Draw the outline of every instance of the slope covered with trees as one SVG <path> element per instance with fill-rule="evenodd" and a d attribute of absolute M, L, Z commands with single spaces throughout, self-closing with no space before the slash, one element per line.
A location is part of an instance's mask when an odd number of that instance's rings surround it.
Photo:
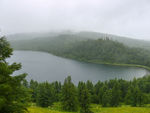
<path fill-rule="evenodd" d="M 107 37 L 112 40 L 115 41 L 122 43 L 127 46 L 132 47 L 137 47 L 145 49 L 150 50 L 150 41 L 146 40 L 142 40 L 131 38 L 126 37 L 122 36 L 120 36 L 104 33 L 95 32 L 87 31 L 76 32 L 68 31 L 64 31 L 60 32 L 53 32 L 37 33 L 39 32 L 33 33 L 24 33 L 8 35 L 8 40 L 12 41 L 13 42 L 19 40 L 24 40 L 37 39 L 39 38 L 44 39 L 49 38 L 49 39 L 57 37 L 63 37 L 64 35 L 69 38 L 72 38 L 72 36 L 77 37 L 79 37 L 83 39 L 85 38 L 92 39 L 103 39 Z"/>
<path fill-rule="evenodd" d="M 43 51 L 51 53 L 55 55 L 73 59 L 83 61 L 96 63 L 113 64 L 119 64 L 123 65 L 124 64 L 137 65 L 141 65 L 145 66 L 150 67 L 150 51 L 141 48 L 129 47 L 121 43 L 111 40 L 108 38 L 93 40 L 88 38 L 76 37 L 76 35 L 63 35 L 53 38 L 43 38 L 45 39 L 39 38 L 35 40 L 31 40 L 17 41 L 11 43 L 13 48 L 15 49 L 22 50 L 30 50 Z"/>
<path fill-rule="evenodd" d="M 113 40 L 105 39 L 99 39 L 97 40 L 89 40 L 80 42 L 73 45 L 73 47 L 66 51 L 62 53 L 62 56 L 79 60 L 83 61 L 87 61 L 97 63 L 109 63 L 116 64 L 114 63 L 121 64 L 132 64 L 141 65 L 150 66 L 150 51 L 138 48 L 131 48 L 124 45 L 120 43 L 112 41 Z"/>

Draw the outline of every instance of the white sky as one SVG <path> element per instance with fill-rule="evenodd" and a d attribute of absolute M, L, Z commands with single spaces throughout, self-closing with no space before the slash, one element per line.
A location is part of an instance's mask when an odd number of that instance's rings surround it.
<path fill-rule="evenodd" d="M 3 34 L 8 34 L 26 32 L 37 32 L 41 31 L 62 30 L 70 30 L 81 31 L 86 30 L 91 31 L 95 31 L 114 34 L 118 35 L 127 36 L 140 39 L 150 40 L 150 0 L 0 0 L 0 28 Z"/>

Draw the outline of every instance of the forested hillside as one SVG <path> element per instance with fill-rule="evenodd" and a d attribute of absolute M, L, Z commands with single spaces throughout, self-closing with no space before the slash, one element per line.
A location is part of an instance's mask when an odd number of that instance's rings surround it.
<path fill-rule="evenodd" d="M 77 60 L 89 62 L 98 63 L 102 63 L 109 64 L 107 63 L 116 64 L 125 64 L 142 65 L 150 67 L 150 51 L 141 48 L 129 47 L 123 44 L 112 40 L 108 38 L 92 40 L 92 39 L 80 37 L 75 35 L 61 35 L 54 38 L 40 38 L 29 40 L 23 40 L 11 42 L 12 46 L 14 49 L 23 50 L 32 50 L 48 52 L 58 56 L 60 56 Z"/>
<path fill-rule="evenodd" d="M 121 36 L 114 35 L 105 33 L 93 32 L 80 32 L 75 35 L 77 35 L 81 37 L 86 37 L 92 39 L 97 39 L 102 38 L 100 39 L 107 38 L 108 38 L 114 41 L 117 41 L 124 44 L 125 45 L 131 47 L 136 47 L 143 48 L 149 50 L 150 50 L 150 41 L 144 40 L 134 39 L 134 36 L 133 38 Z"/>
<path fill-rule="evenodd" d="M 114 35 L 103 33 L 95 32 L 85 31 L 77 32 L 67 31 L 64 31 L 60 32 L 53 32 L 37 33 L 39 32 L 33 33 L 24 33 L 16 34 L 8 35 L 8 40 L 14 41 L 15 40 L 25 40 L 32 39 L 43 38 L 41 39 L 48 38 L 54 38 L 60 36 L 58 37 L 63 37 L 65 34 L 67 38 L 72 38 L 72 36 L 75 37 L 79 37 L 83 39 L 85 38 L 92 39 L 103 39 L 107 37 L 108 38 L 114 41 L 117 41 L 124 44 L 125 45 L 129 46 L 130 47 L 138 47 L 143 48 L 149 50 L 150 50 L 150 41 L 143 40 L 139 40 L 137 39 L 131 38 L 120 36 Z"/>
<path fill-rule="evenodd" d="M 70 35 L 66 34 L 68 35 L 62 34 L 64 35 L 60 35 L 56 37 L 51 37 L 39 38 L 28 40 L 22 40 L 10 41 L 12 46 L 14 49 L 25 50 L 32 50 L 43 51 L 52 53 L 56 55 L 60 55 L 65 51 L 68 49 L 72 48 L 72 44 L 75 44 L 81 42 L 79 41 L 87 40 L 87 38 L 83 38 L 75 35 Z"/>

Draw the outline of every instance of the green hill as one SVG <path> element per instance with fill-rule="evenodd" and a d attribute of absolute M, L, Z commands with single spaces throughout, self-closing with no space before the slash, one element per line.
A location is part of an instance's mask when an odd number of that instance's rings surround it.
<path fill-rule="evenodd" d="M 150 41 L 144 40 L 135 39 L 127 37 L 114 35 L 110 34 L 95 32 L 80 32 L 76 34 L 79 36 L 85 37 L 93 39 L 106 38 L 106 37 L 112 40 L 117 41 L 124 44 L 125 45 L 129 46 L 130 47 L 138 47 L 150 50 Z"/>
<path fill-rule="evenodd" d="M 124 65 L 124 64 L 137 65 L 141 65 L 150 67 L 150 51 L 145 49 L 133 47 L 128 47 L 128 46 L 124 44 L 107 37 L 105 38 L 94 39 L 90 38 L 92 35 L 87 36 L 83 36 L 83 32 L 78 34 L 64 34 L 53 37 L 38 38 L 27 40 L 19 40 L 11 41 L 11 44 L 14 49 L 21 50 L 31 50 L 48 52 L 58 56 L 60 56 L 77 60 L 89 62 L 109 64 L 109 63 L 117 65 L 119 64 Z"/>
<path fill-rule="evenodd" d="M 34 39 L 41 38 L 52 38 L 60 36 L 58 37 L 60 37 L 64 35 L 67 35 L 68 39 L 69 37 L 71 38 L 73 34 L 75 38 L 76 37 L 80 37 L 84 38 L 93 39 L 106 38 L 106 37 L 112 40 L 117 41 L 124 44 L 125 45 L 129 46 L 130 47 L 138 47 L 143 48 L 149 50 L 150 50 L 150 41 L 142 40 L 135 39 L 121 36 L 113 35 L 104 33 L 94 32 L 85 31 L 79 32 L 63 31 L 61 32 L 53 32 L 37 33 L 39 32 L 35 33 L 24 33 L 9 35 L 7 36 L 9 41 L 24 40 Z"/>

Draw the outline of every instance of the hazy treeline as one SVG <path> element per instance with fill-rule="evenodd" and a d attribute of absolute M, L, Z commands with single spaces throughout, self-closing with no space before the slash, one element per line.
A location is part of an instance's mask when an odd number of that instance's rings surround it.
<path fill-rule="evenodd" d="M 88 39 L 102 39 L 108 37 L 109 37 L 109 39 L 120 42 L 121 43 L 122 43 L 127 46 L 132 47 L 144 48 L 145 49 L 150 50 L 150 41 L 144 40 L 140 40 L 132 38 L 131 38 L 120 36 L 108 34 L 97 32 L 83 31 L 79 32 L 75 32 L 69 31 L 70 32 L 65 31 L 63 32 L 53 32 L 37 33 L 24 33 L 9 35 L 7 36 L 8 40 L 10 40 L 13 44 L 13 46 L 15 46 L 17 41 L 22 42 L 25 40 L 27 41 L 28 39 L 28 42 L 32 42 L 34 40 L 32 39 L 37 40 L 47 40 L 47 41 L 52 39 L 53 38 L 58 39 L 56 38 L 61 38 L 63 39 L 64 37 L 72 39 L 72 38 L 81 39 L 79 40 Z"/>
<path fill-rule="evenodd" d="M 116 64 L 114 63 L 121 64 L 129 64 L 142 65 L 150 67 L 150 51 L 144 49 L 138 48 L 132 48 L 124 45 L 124 44 L 114 41 L 113 41 L 108 38 L 94 40 L 85 38 L 76 37 L 73 35 L 69 36 L 67 35 L 63 35 L 63 36 L 50 39 L 50 38 L 39 39 L 35 40 L 29 40 L 12 42 L 12 46 L 16 49 L 25 50 L 30 50 L 43 51 L 51 53 L 55 55 L 69 58 L 82 61 L 98 63 L 111 63 Z"/>
<path fill-rule="evenodd" d="M 46 82 L 39 83 L 36 81 L 32 80 L 28 83 L 27 81 L 24 81 L 24 86 L 28 88 L 32 89 L 32 101 L 43 107 L 47 107 L 51 105 L 55 102 L 57 102 L 68 103 L 65 101 L 78 105 L 78 103 L 82 103 L 83 99 L 83 96 L 87 95 L 87 100 L 85 100 L 89 103 L 93 103 L 102 105 L 103 107 L 107 107 L 112 106 L 110 107 L 115 107 L 119 106 L 123 104 L 134 106 L 143 106 L 150 103 L 150 76 L 145 76 L 145 77 L 137 79 L 134 78 L 132 81 L 128 81 L 120 79 L 115 79 L 103 82 L 99 81 L 95 84 L 94 84 L 90 81 L 84 82 L 80 81 L 76 87 L 71 81 L 71 77 L 66 78 L 63 85 L 57 81 L 52 83 Z M 65 95 L 69 96 L 67 97 L 69 98 L 64 98 Z M 81 91 L 85 90 L 85 92 L 84 93 Z M 61 104 L 64 105 L 66 104 Z"/>

